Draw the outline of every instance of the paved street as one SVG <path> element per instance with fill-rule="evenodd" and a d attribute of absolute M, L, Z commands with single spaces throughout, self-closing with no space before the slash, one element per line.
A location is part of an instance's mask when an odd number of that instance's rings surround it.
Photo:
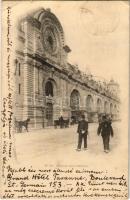
<path fill-rule="evenodd" d="M 22 163 L 25 162 L 30 163 L 37 162 L 41 162 L 44 164 L 77 164 L 86 165 L 88 160 L 88 158 L 90 163 L 93 159 L 100 158 L 111 158 L 116 150 L 119 148 L 118 144 L 119 138 L 117 133 L 119 133 L 119 125 L 116 121 L 116 123 L 113 123 L 114 134 L 114 138 L 112 138 L 110 144 L 111 152 L 108 153 L 110 154 L 105 154 L 103 151 L 102 139 L 101 136 L 97 136 L 97 128 L 98 124 L 89 124 L 88 148 L 88 150 L 86 151 L 83 150 L 79 152 L 76 151 L 78 136 L 77 132 L 76 134 L 77 127 L 76 125 L 69 128 L 64 129 L 56 128 L 58 129 L 50 128 L 43 129 L 32 131 L 28 133 L 24 132 L 15 134 L 15 143 L 18 162 Z"/>

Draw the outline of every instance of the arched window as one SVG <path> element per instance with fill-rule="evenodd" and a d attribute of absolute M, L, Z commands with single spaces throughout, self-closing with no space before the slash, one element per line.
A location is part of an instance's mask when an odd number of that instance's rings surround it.
<path fill-rule="evenodd" d="M 117 107 L 118 106 L 114 105 L 114 114 L 117 114 Z"/>
<path fill-rule="evenodd" d="M 80 102 L 80 96 L 78 91 L 77 90 L 73 90 L 70 97 L 70 105 L 71 109 L 75 110 L 79 110 Z"/>
<path fill-rule="evenodd" d="M 45 92 L 46 96 L 52 96 L 52 98 L 54 94 L 53 93 L 53 83 L 52 85 L 51 81 L 48 81 L 45 86 Z"/>
<path fill-rule="evenodd" d="M 109 113 L 109 105 L 107 101 L 105 101 L 104 106 L 104 111 L 105 113 Z"/>
<path fill-rule="evenodd" d="M 88 95 L 86 101 L 86 103 L 87 111 L 90 112 L 93 110 L 93 99 L 91 95 Z"/>
<path fill-rule="evenodd" d="M 113 114 L 113 104 L 111 102 L 110 107 L 110 113 Z"/>
<path fill-rule="evenodd" d="M 97 112 L 100 113 L 101 113 L 102 106 L 101 99 L 97 99 Z"/>
<path fill-rule="evenodd" d="M 21 64 L 19 62 L 19 77 L 21 74 Z"/>
<path fill-rule="evenodd" d="M 14 75 L 18 75 L 17 74 L 20 76 L 21 74 L 21 63 L 17 60 L 19 59 L 15 59 L 15 70 Z M 17 72 L 17 71 L 18 71 L 19 72 Z"/>

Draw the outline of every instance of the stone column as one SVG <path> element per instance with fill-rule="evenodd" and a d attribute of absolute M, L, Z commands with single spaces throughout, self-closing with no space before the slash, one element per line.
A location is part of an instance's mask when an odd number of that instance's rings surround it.
<path fill-rule="evenodd" d="M 27 118 L 28 118 L 28 78 L 27 73 L 28 75 L 28 70 L 27 57 L 25 57 L 25 62 L 24 60 L 23 67 L 24 79 L 24 83 L 23 96 L 24 94 L 23 101 L 23 120 Z"/>

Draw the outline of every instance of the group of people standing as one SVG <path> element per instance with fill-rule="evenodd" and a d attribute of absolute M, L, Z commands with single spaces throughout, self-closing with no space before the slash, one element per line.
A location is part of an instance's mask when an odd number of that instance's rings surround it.
<path fill-rule="evenodd" d="M 106 116 L 108 115 L 103 115 L 101 120 L 99 121 L 99 125 L 97 131 L 97 135 L 100 135 L 101 134 L 103 141 L 104 152 L 107 153 L 108 153 L 110 149 L 109 146 L 110 136 L 114 137 L 113 136 L 112 120 L 111 119 Z M 87 150 L 87 144 L 88 128 L 88 121 L 85 120 L 85 115 L 83 115 L 82 114 L 81 119 L 78 124 L 78 126 L 77 133 L 79 134 L 78 137 L 78 142 L 77 151 L 81 151 L 82 141 L 84 141 L 84 150 Z"/>

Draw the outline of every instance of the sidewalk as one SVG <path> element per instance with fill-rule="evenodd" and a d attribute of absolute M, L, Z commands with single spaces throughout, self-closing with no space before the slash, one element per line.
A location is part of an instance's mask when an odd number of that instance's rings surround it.
<path fill-rule="evenodd" d="M 103 156 L 104 157 L 103 147 L 102 143 L 102 139 L 101 136 L 97 136 L 97 130 L 98 124 L 89 124 L 88 146 L 88 150 L 86 151 L 82 150 L 81 152 L 76 152 L 78 138 L 77 129 L 77 125 L 69 127 L 69 128 L 62 129 L 58 128 L 57 129 L 53 128 L 49 128 L 37 130 L 26 133 L 19 133 L 15 134 L 16 142 L 16 149 L 17 155 L 19 162 L 26 162 L 33 163 L 31 162 L 53 163 L 70 163 L 74 164 L 75 163 L 86 164 L 89 157 L 89 161 Z M 118 143 L 118 138 L 115 134 L 115 136 L 111 141 L 111 151 L 109 154 L 105 155 L 107 158 L 111 156 Z M 116 134 L 117 131 L 116 124 L 113 125 L 114 129 L 114 130 Z"/>

